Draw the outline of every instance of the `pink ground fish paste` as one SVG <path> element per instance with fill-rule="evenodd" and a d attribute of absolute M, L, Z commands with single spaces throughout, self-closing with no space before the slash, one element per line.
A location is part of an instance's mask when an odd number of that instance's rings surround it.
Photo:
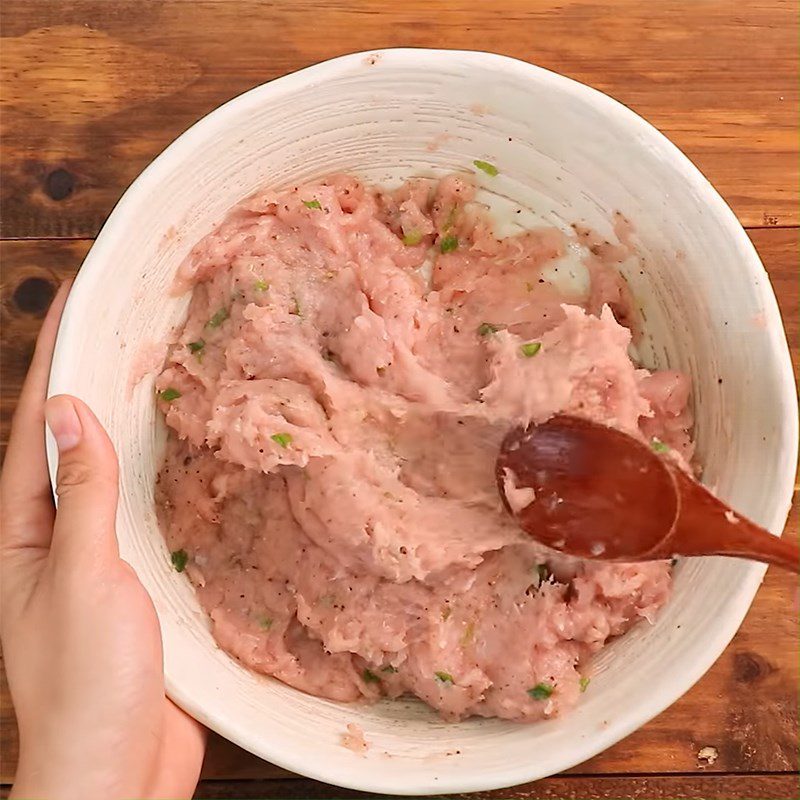
<path fill-rule="evenodd" d="M 335 176 L 318 183 L 259 193 L 238 206 L 219 227 L 199 243 L 179 270 L 180 288 L 192 292 L 188 315 L 156 382 L 170 437 L 156 492 L 161 523 L 175 566 L 191 579 L 220 646 L 248 667 L 311 694 L 343 702 L 413 694 L 451 721 L 474 715 L 531 721 L 565 712 L 579 701 L 589 657 L 640 620 L 651 621 L 670 594 L 670 563 L 608 564 L 576 560 L 546 550 L 522 534 L 502 507 L 493 473 L 498 446 L 510 426 L 541 422 L 560 412 L 580 415 L 665 443 L 685 462 L 691 455 L 688 379 L 680 374 L 639 369 L 629 356 L 630 301 L 617 267 L 624 246 L 543 227 L 499 240 L 465 179 L 415 180 L 392 192 L 365 185 L 350 176 Z M 569 295 L 544 277 L 573 241 L 582 241 L 591 285 L 588 293 Z"/>

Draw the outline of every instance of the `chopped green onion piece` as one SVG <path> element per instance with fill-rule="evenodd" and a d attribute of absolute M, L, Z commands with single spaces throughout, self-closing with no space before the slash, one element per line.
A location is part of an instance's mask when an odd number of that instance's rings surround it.
<path fill-rule="evenodd" d="M 205 343 L 203 339 L 199 339 L 199 340 L 189 343 L 188 347 L 191 353 L 196 354 L 201 352 L 205 346 Z"/>
<path fill-rule="evenodd" d="M 453 684 L 454 682 L 453 678 L 448 672 L 438 671 L 434 673 L 436 678 L 440 681 L 444 683 L 448 683 Z"/>
<path fill-rule="evenodd" d="M 404 235 L 402 240 L 404 245 L 409 246 L 413 246 L 417 245 L 422 241 L 423 235 L 420 231 L 416 230 L 412 230 Z"/>
<path fill-rule="evenodd" d="M 554 691 L 554 687 L 547 683 L 540 683 L 535 686 L 527 690 L 528 695 L 535 700 L 544 700 L 550 697 Z"/>
<path fill-rule="evenodd" d="M 229 315 L 228 310 L 223 308 L 217 311 L 211 318 L 207 324 L 208 327 L 213 328 L 218 328 L 224 321 L 228 319 Z"/>
<path fill-rule="evenodd" d="M 498 171 L 497 167 L 489 162 L 481 160 L 474 160 L 473 163 L 475 167 L 484 172 L 489 176 L 494 177 L 498 175 Z"/>
<path fill-rule="evenodd" d="M 381 671 L 387 673 L 392 673 L 390 674 L 396 673 L 398 672 L 397 668 L 391 665 L 387 665 L 387 666 L 382 667 Z"/>
<path fill-rule="evenodd" d="M 586 677 L 581 677 L 579 683 L 580 691 L 581 693 L 585 692 L 588 687 L 590 683 L 590 678 Z"/>
<path fill-rule="evenodd" d="M 540 350 L 542 346 L 540 342 L 530 342 L 523 344 L 520 348 L 521 352 L 524 357 L 529 358 L 535 356 Z"/>
<path fill-rule="evenodd" d="M 170 402 L 182 396 L 181 392 L 174 388 L 167 388 L 159 393 L 159 398 L 166 402 Z"/>
<path fill-rule="evenodd" d="M 263 615 L 258 617 L 257 622 L 260 628 L 264 630 L 268 630 L 272 627 L 273 623 L 273 619 L 269 617 Z"/>
<path fill-rule="evenodd" d="M 293 299 L 293 307 L 290 309 L 289 314 L 297 316 L 302 316 L 300 304 L 298 299 L 295 296 Z"/>
<path fill-rule="evenodd" d="M 259 279 L 255 281 L 254 286 L 255 291 L 259 292 L 263 292 L 269 290 L 269 282 Z"/>
<path fill-rule="evenodd" d="M 449 235 L 441 240 L 440 245 L 440 250 L 442 254 L 446 253 L 451 252 L 457 249 L 458 245 L 458 240 L 456 236 Z"/>
<path fill-rule="evenodd" d="M 287 448 L 292 441 L 292 436 L 288 433 L 276 433 L 271 436 L 271 439 L 281 446 L 283 448 Z"/>
<path fill-rule="evenodd" d="M 669 452 L 670 448 L 669 446 L 654 436 L 651 441 L 651 447 L 654 452 L 659 453 L 665 453 Z"/>
<path fill-rule="evenodd" d="M 375 683 L 380 682 L 380 678 L 368 668 L 365 668 L 363 672 L 363 679 L 365 683 Z"/>
<path fill-rule="evenodd" d="M 188 553 L 183 549 L 178 549 L 180 550 L 173 551 L 170 556 L 171 562 L 174 568 L 178 573 L 183 572 L 188 561 Z"/>
<path fill-rule="evenodd" d="M 477 331 L 480 336 L 486 336 L 499 330 L 500 330 L 500 327 L 487 322 L 484 322 L 478 327 Z"/>
<path fill-rule="evenodd" d="M 321 210 L 321 206 L 320 202 L 316 199 L 309 201 L 302 201 L 305 206 L 310 209 L 316 209 Z"/>
<path fill-rule="evenodd" d="M 449 618 L 452 613 L 452 609 L 448 606 L 444 606 L 441 611 L 441 620 L 445 621 Z"/>

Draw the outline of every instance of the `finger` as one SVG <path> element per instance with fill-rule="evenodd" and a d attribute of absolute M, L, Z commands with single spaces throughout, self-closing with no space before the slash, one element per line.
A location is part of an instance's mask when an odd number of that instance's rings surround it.
<path fill-rule="evenodd" d="M 118 494 L 118 464 L 113 446 L 107 434 L 93 413 L 82 401 L 68 395 L 59 395 L 49 399 L 45 406 L 45 417 L 58 447 L 59 461 L 56 480 L 58 503 L 51 552 L 58 563 L 88 558 L 101 561 L 118 556 L 115 523 Z"/>
<path fill-rule="evenodd" d="M 17 404 L 0 482 L 0 504 L 2 508 L 2 548 L 34 547 L 43 548 L 49 547 L 54 512 L 45 451 L 44 405 L 53 351 L 59 323 L 72 281 L 64 281 L 56 294 L 40 330 L 33 358 Z"/>
<path fill-rule="evenodd" d="M 207 731 L 202 725 L 175 705 L 166 697 L 162 735 L 162 743 L 150 783 L 150 794 L 154 797 L 192 797 L 196 789 L 204 756 L 207 738 Z"/>

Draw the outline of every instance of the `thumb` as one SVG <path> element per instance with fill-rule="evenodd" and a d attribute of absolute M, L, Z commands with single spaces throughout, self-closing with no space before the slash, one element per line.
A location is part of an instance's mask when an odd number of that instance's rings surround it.
<path fill-rule="evenodd" d="M 45 418 L 57 445 L 59 458 L 56 483 L 57 511 L 51 547 L 53 551 L 60 551 L 68 559 L 88 557 L 102 559 L 118 556 L 115 523 L 118 494 L 118 463 L 112 443 L 102 426 L 90 409 L 81 401 L 71 396 L 59 395 L 49 399 L 45 406 Z"/>

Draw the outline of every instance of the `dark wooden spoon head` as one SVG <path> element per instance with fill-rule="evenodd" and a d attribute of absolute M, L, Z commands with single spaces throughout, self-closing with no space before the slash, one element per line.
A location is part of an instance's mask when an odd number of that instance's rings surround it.
<path fill-rule="evenodd" d="M 656 554 L 659 546 L 672 529 L 678 513 L 679 499 L 672 473 L 664 461 L 647 445 L 620 431 L 576 417 L 557 416 L 545 423 L 525 430 L 518 428 L 509 433 L 503 442 L 496 463 L 496 477 L 502 500 L 523 529 L 542 544 L 570 555 L 607 560 L 636 561 Z M 534 501 L 515 512 L 506 497 L 505 487 L 510 479 L 516 487 L 531 487 L 534 491 Z"/>

